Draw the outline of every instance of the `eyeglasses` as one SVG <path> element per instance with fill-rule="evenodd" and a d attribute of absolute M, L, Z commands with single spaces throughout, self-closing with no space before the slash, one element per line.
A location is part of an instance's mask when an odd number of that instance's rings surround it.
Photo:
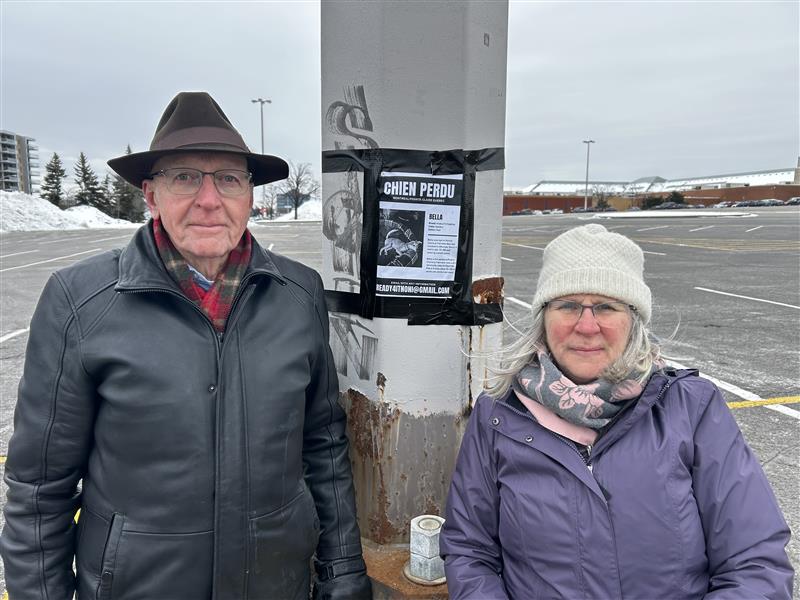
<path fill-rule="evenodd" d="M 217 191 L 223 196 L 234 197 L 242 196 L 249 192 L 252 174 L 248 172 L 234 169 L 227 169 L 210 172 L 205 172 L 198 169 L 188 168 L 171 168 L 152 173 L 148 177 L 163 176 L 168 191 L 177 195 L 194 195 L 200 190 L 204 175 L 211 175 Z"/>
<path fill-rule="evenodd" d="M 635 307 L 620 301 L 605 302 L 596 304 L 584 305 L 574 301 L 564 300 L 555 300 L 547 302 L 542 306 L 563 323 L 574 325 L 579 321 L 585 309 L 591 310 L 594 318 L 600 327 L 609 327 L 619 324 L 628 316 L 636 312 Z"/>

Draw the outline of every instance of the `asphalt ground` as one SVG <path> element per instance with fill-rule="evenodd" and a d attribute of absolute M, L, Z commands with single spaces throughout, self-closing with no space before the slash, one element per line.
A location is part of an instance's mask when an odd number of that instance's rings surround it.
<path fill-rule="evenodd" d="M 676 213 L 597 220 L 609 228 L 635 239 L 646 253 L 646 278 L 654 297 L 652 330 L 666 340 L 665 348 L 672 362 L 696 368 L 719 383 L 750 446 L 760 459 L 793 532 L 800 532 L 800 270 L 800 207 L 748 209 L 748 216 L 736 216 L 729 210 L 716 217 L 699 210 L 686 217 Z M 134 229 L 0 233 L 0 472 L 3 465 L 13 422 L 16 388 L 21 373 L 29 323 L 37 299 L 51 272 L 99 252 L 126 244 Z M 502 273 L 505 279 L 506 321 L 523 325 L 541 263 L 543 246 L 559 234 L 576 225 L 596 220 L 594 215 L 545 215 L 503 217 Z M 261 244 L 319 270 L 320 266 L 321 227 L 319 223 L 254 224 L 250 229 Z M 788 549 L 796 570 L 800 570 L 800 540 L 793 539 Z M 0 505 L 5 503 L 5 487 L 1 487 Z M 800 597 L 800 582 L 795 581 L 795 596 Z M 508 328 L 508 338 L 516 335 Z"/>

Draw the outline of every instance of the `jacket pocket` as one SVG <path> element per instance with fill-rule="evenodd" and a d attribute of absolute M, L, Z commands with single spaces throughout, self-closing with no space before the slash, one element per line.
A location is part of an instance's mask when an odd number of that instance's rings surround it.
<path fill-rule="evenodd" d="M 213 559 L 213 531 L 190 533 L 157 533 L 121 530 L 113 572 L 113 600 L 163 599 L 176 600 L 194 600 L 211 597 L 211 590 Z M 101 588 L 103 583 L 101 574 Z"/>
<path fill-rule="evenodd" d="M 119 513 L 113 513 L 108 530 L 108 535 L 105 543 L 101 560 L 100 581 L 98 588 L 97 595 L 98 600 L 109 600 L 111 597 L 112 586 L 116 562 L 116 558 L 124 520 L 124 516 Z"/>
<path fill-rule="evenodd" d="M 247 589 L 247 597 L 253 599 L 273 598 L 300 599 L 308 598 L 310 586 L 310 560 L 314 553 L 319 539 L 319 521 L 313 499 L 307 487 L 303 485 L 301 492 L 279 509 L 249 520 L 249 563 Z"/>

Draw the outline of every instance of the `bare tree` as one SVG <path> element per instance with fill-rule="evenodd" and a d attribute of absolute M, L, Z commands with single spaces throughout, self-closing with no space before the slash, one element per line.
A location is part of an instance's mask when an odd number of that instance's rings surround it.
<path fill-rule="evenodd" d="M 611 196 L 611 190 L 607 186 L 595 185 L 592 191 L 592 196 L 594 200 L 594 205 L 596 209 L 604 210 L 610 207 L 608 200 Z"/>
<path fill-rule="evenodd" d="M 258 203 L 262 217 L 273 219 L 276 217 L 277 207 L 277 196 L 278 192 L 277 185 L 271 184 L 265 185 L 260 199 Z"/>
<path fill-rule="evenodd" d="M 310 163 L 301 163 L 295 164 L 290 161 L 290 168 L 289 177 L 280 184 L 278 188 L 278 193 L 290 199 L 294 208 L 294 216 L 296 221 L 298 208 L 305 200 L 316 197 L 320 189 L 320 182 L 314 178 Z"/>

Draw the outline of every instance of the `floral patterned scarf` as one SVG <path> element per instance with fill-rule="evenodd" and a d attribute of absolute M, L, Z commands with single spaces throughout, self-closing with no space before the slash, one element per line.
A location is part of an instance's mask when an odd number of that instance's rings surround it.
<path fill-rule="evenodd" d="M 640 373 L 634 372 L 618 383 L 612 383 L 601 378 L 587 384 L 576 384 L 564 375 L 554 363 L 547 352 L 539 351 L 536 358 L 520 370 L 513 383 L 514 390 L 540 403 L 568 422 L 597 431 L 607 425 L 625 405 L 625 401 L 639 396 L 643 390 L 643 385 L 637 382 Z M 661 365 L 653 365 L 650 375 L 659 369 Z"/>

